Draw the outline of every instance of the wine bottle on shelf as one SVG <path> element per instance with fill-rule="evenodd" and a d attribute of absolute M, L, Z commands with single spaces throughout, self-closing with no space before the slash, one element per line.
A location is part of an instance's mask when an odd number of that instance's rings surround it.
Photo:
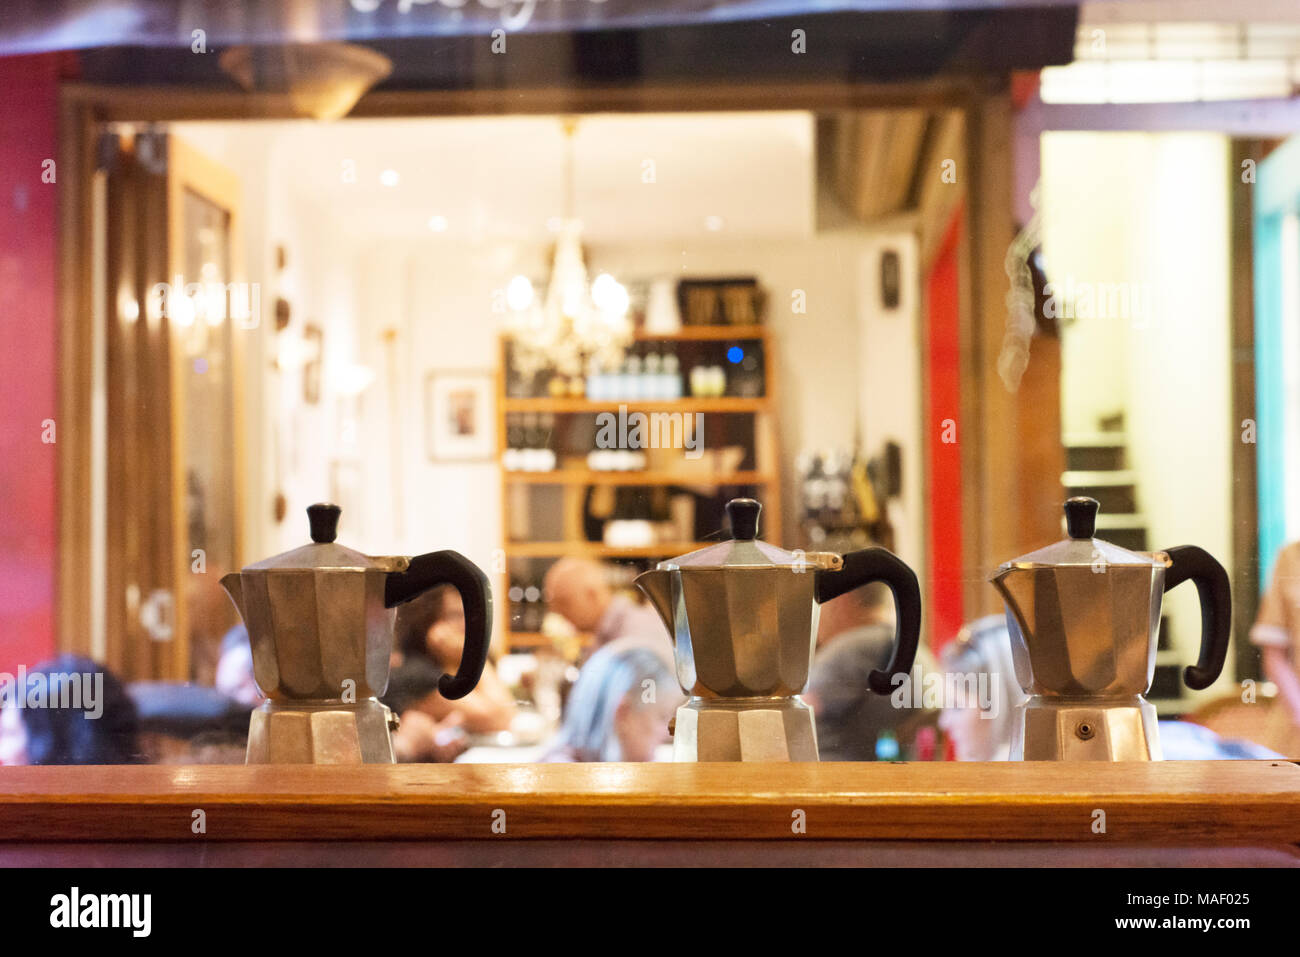
<path fill-rule="evenodd" d="M 588 398 L 594 400 L 600 400 L 605 398 L 604 384 L 602 373 L 602 367 L 595 357 L 590 357 L 587 362 L 586 371 L 586 393 Z"/>
<path fill-rule="evenodd" d="M 644 369 L 642 386 L 640 391 L 643 397 L 649 400 L 660 400 L 668 398 L 663 388 L 662 361 L 660 353 L 652 347 L 644 359 Z"/>
<path fill-rule="evenodd" d="M 523 615 L 524 623 L 523 631 L 532 632 L 537 632 L 541 630 L 541 624 L 544 614 L 544 610 L 541 601 L 541 590 L 536 584 L 530 582 L 524 589 L 523 601 L 525 610 Z"/>
<path fill-rule="evenodd" d="M 615 490 L 615 505 L 611 515 L 604 525 L 603 538 L 606 545 L 626 548 L 645 547 L 654 543 L 654 529 L 644 502 L 639 500 L 640 490 L 634 487 L 620 487 Z"/>
<path fill-rule="evenodd" d="M 554 448 L 555 436 L 555 416 L 550 413 L 546 413 L 541 416 L 539 423 L 538 444 L 536 454 L 536 471 L 553 471 L 557 464 L 557 454 Z"/>
<path fill-rule="evenodd" d="M 502 464 L 507 471 L 516 471 L 522 469 L 521 453 L 524 432 L 519 415 L 507 415 L 506 442 L 506 447 L 503 453 Z"/>
<path fill-rule="evenodd" d="M 510 630 L 515 631 L 525 631 L 523 624 L 523 606 L 524 588 L 517 576 L 512 575 L 509 579 L 510 583 L 507 594 L 509 605 L 510 621 Z"/>
<path fill-rule="evenodd" d="M 627 355 L 624 366 L 624 380 L 620 398 L 631 400 L 644 398 L 641 392 L 643 381 L 643 364 L 641 358 L 633 348 Z"/>
<path fill-rule="evenodd" d="M 531 451 L 536 431 L 537 413 L 525 413 L 521 417 L 521 427 L 518 441 L 517 454 L 518 468 L 522 471 L 530 471 L 532 467 L 532 460 Z"/>
<path fill-rule="evenodd" d="M 709 385 L 709 375 L 706 366 L 696 364 L 690 368 L 688 376 L 690 396 L 699 398 L 706 395 Z"/>
<path fill-rule="evenodd" d="M 683 388 L 679 358 L 676 353 L 676 347 L 670 345 L 669 350 L 662 358 L 662 398 L 674 400 L 682 398 Z"/>

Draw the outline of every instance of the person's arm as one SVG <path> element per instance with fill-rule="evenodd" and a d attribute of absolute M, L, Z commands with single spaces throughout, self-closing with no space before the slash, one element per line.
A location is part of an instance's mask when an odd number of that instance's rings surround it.
<path fill-rule="evenodd" d="M 1279 697 L 1288 708 L 1294 723 L 1300 727 L 1300 678 L 1292 664 L 1288 649 L 1278 646 L 1265 646 L 1263 650 L 1263 661 L 1265 676 L 1278 687 Z"/>
<path fill-rule="evenodd" d="M 426 713 L 417 708 L 410 708 L 401 715 L 398 729 L 391 734 L 395 758 L 399 763 L 418 762 L 437 762 L 450 763 L 467 748 L 462 734 L 455 733 L 461 723 L 458 715 L 454 713 L 447 716 L 443 721 L 436 722 Z"/>
<path fill-rule="evenodd" d="M 1274 570 L 1272 580 L 1262 597 L 1256 620 L 1250 632 L 1250 641 L 1260 648 L 1265 676 L 1278 687 L 1280 697 L 1296 725 L 1300 726 L 1300 678 L 1293 663 L 1292 643 L 1300 637 L 1293 633 L 1293 613 L 1288 606 L 1282 583 L 1296 576 L 1296 546 L 1289 546 L 1279 554 Z"/>
<path fill-rule="evenodd" d="M 452 714 L 458 714 L 463 720 L 463 726 L 467 732 L 478 734 L 509 730 L 517 709 L 513 698 L 489 661 L 485 666 L 482 676 L 476 688 L 463 698 L 450 701 L 437 692 L 432 693 L 417 706 L 427 714 L 439 721 Z"/>
<path fill-rule="evenodd" d="M 494 666 L 489 661 L 485 666 L 480 681 L 470 696 L 476 699 L 474 703 L 477 720 L 482 723 L 482 731 L 494 731 L 509 730 L 517 710 L 513 695 L 500 678 Z"/>

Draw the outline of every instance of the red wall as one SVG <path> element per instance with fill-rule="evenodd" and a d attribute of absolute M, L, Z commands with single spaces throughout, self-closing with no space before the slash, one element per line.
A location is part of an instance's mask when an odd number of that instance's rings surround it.
<path fill-rule="evenodd" d="M 58 184 L 42 183 L 42 162 L 57 158 L 56 143 L 59 58 L 58 54 L 0 58 L 0 394 L 0 600 L 0 671 L 12 672 L 19 663 L 34 664 L 53 654 L 57 524 L 56 511 L 57 445 L 42 443 L 42 420 L 57 418 L 56 228 Z M 57 421 L 57 438 L 68 424 Z"/>
<path fill-rule="evenodd" d="M 960 443 L 964 437 L 962 430 L 971 426 L 960 418 L 960 370 L 958 249 L 961 233 L 962 212 L 959 206 L 926 280 L 927 322 L 926 360 L 928 409 L 926 423 L 929 439 L 928 513 L 930 517 L 929 577 L 931 584 L 930 606 L 927 611 L 931 625 L 932 647 L 936 652 L 951 640 L 964 622 L 963 594 L 962 483 Z M 943 421 L 950 419 L 957 423 L 956 442 L 943 442 Z"/>

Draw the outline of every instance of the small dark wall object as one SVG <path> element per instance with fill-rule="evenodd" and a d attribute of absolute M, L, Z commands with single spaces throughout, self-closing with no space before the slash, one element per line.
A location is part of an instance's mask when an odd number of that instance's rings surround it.
<path fill-rule="evenodd" d="M 275 332 L 282 332 L 289 324 L 291 316 L 291 312 L 290 303 L 284 297 L 277 297 L 275 301 Z"/>
<path fill-rule="evenodd" d="M 886 250 L 881 254 L 880 265 L 880 284 L 883 308 L 891 310 L 896 309 L 899 305 L 901 298 L 901 263 L 899 255 L 896 250 Z"/>
<path fill-rule="evenodd" d="M 899 497 L 902 493 L 902 462 L 901 447 L 897 442 L 890 441 L 885 444 L 883 457 L 885 496 L 889 498 Z"/>

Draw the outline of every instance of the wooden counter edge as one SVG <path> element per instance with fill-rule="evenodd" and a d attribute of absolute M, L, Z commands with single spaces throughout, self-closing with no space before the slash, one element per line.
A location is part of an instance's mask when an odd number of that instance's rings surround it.
<path fill-rule="evenodd" d="M 925 841 L 1110 841 L 1129 844 L 1218 843 L 1300 844 L 1300 767 L 1290 762 L 1172 762 L 1128 765 L 992 764 L 577 765 L 483 765 L 328 767 L 292 766 L 232 767 L 0 768 L 0 841 L 353 840 L 591 839 L 726 840 L 826 839 Z"/>

